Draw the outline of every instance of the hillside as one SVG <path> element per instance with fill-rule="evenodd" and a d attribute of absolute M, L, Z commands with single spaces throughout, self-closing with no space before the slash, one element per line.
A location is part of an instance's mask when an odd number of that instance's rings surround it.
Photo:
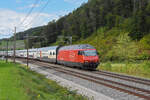
<path fill-rule="evenodd" d="M 49 21 L 48 25 L 30 29 L 24 32 L 21 32 L 17 34 L 17 38 L 18 40 L 22 40 L 26 34 L 42 36 L 42 38 L 38 38 L 30 39 L 30 48 L 33 47 L 37 47 L 53 45 L 66 45 L 68 40 L 65 36 L 72 36 L 73 38 L 73 44 L 88 43 L 94 45 L 98 50 L 103 60 L 111 60 L 140 59 L 149 59 L 150 55 L 149 51 L 150 49 L 150 27 L 149 29 L 150 23 L 150 0 L 89 0 L 88 3 L 84 4 L 80 7 L 75 10 L 71 13 L 67 15 L 60 18 L 59 20 L 50 22 Z"/>
<path fill-rule="evenodd" d="M 146 43 L 149 41 L 150 41 L 150 35 L 147 35 L 143 37 L 140 41 L 134 41 L 128 36 L 129 32 L 124 30 L 120 30 L 119 28 L 115 27 L 109 30 L 106 29 L 108 28 L 103 27 L 101 28 L 100 28 L 94 33 L 89 37 L 85 39 L 82 39 L 74 43 L 75 44 L 90 44 L 94 46 L 98 51 L 102 62 L 103 61 L 118 61 L 116 62 L 132 61 L 130 62 L 137 60 L 145 60 L 150 59 L 150 47 L 149 49 L 150 44 Z"/>

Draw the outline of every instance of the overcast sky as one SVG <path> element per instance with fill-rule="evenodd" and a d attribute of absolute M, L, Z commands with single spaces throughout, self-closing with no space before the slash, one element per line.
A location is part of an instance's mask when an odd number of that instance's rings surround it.
<path fill-rule="evenodd" d="M 2 0 L 0 3 L 0 39 L 12 36 L 13 31 L 15 26 L 17 27 L 17 32 L 25 30 L 30 28 L 47 24 L 48 22 L 55 19 L 56 20 L 61 16 L 63 16 L 67 14 L 77 8 L 83 3 L 86 3 L 88 0 Z M 27 14 L 31 11 L 33 12 L 27 18 Z M 49 1 L 48 6 L 47 3 L 48 1 Z M 47 6 L 45 7 L 46 4 Z"/>

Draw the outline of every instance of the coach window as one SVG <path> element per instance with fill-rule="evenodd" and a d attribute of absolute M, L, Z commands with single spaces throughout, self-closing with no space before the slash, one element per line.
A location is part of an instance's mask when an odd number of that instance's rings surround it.
<path fill-rule="evenodd" d="M 53 55 L 55 55 L 55 52 L 53 52 Z"/>

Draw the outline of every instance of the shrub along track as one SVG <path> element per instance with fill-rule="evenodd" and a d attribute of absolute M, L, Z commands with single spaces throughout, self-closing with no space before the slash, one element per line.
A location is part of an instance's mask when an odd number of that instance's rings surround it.
<path fill-rule="evenodd" d="M 127 93 L 131 95 L 137 96 L 141 98 L 144 98 L 146 100 L 150 100 L 150 90 L 145 89 L 136 87 L 121 83 L 106 79 L 98 77 L 91 75 L 86 74 L 79 71 L 78 72 L 72 69 L 73 70 L 69 69 L 68 71 L 68 69 L 63 67 L 59 67 L 54 64 L 53 65 L 46 62 L 42 62 L 33 60 L 30 60 L 30 63 L 35 64 L 42 67 L 39 68 L 43 70 L 46 69 L 52 69 L 59 72 L 73 76 L 86 80 L 102 85 L 103 85 L 110 88 L 118 90 L 122 92 Z M 103 71 L 92 71 L 92 73 L 95 73 L 101 75 L 105 75 L 111 77 L 113 77 L 128 81 L 132 81 L 137 82 L 141 84 L 148 85 L 150 84 L 149 81 L 149 80 L 138 78 L 133 77 L 129 76 L 120 75 L 120 74 L 111 73 Z M 18 59 L 21 60 L 24 62 L 26 61 L 22 59 Z"/>

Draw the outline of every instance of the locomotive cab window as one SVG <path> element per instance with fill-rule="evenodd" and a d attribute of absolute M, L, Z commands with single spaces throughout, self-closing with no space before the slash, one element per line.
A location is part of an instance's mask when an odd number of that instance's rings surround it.
<path fill-rule="evenodd" d="M 78 51 L 78 55 L 83 55 L 83 51 Z"/>
<path fill-rule="evenodd" d="M 88 50 L 84 51 L 84 56 L 97 56 L 98 55 L 96 50 Z"/>

